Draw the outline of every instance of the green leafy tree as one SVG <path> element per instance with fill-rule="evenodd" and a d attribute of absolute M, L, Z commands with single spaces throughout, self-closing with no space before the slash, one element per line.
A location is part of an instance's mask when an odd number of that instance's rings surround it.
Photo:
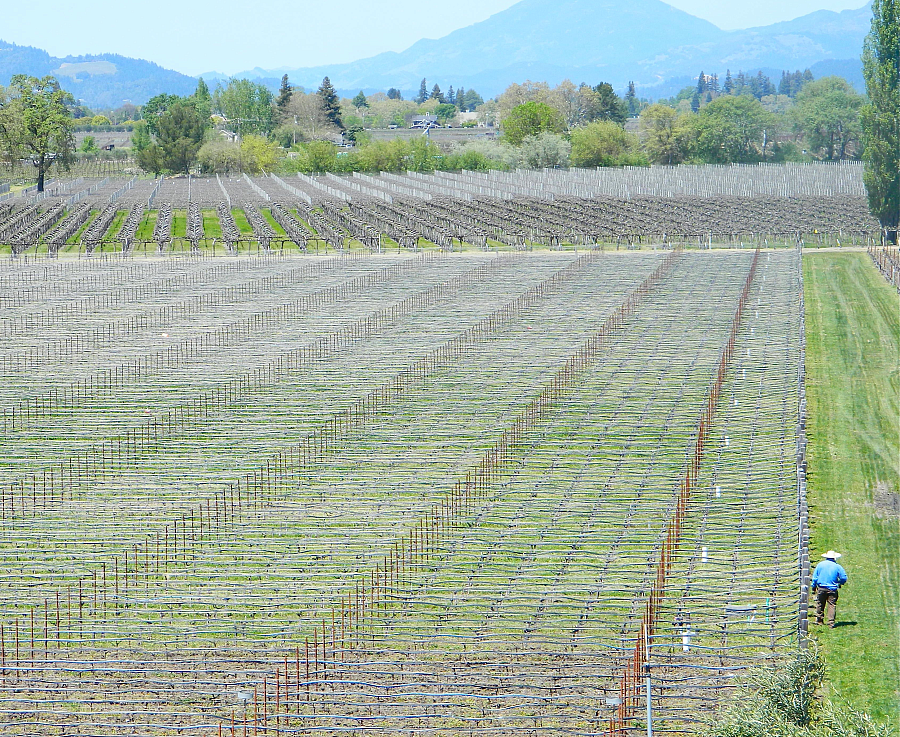
<path fill-rule="evenodd" d="M 98 114 L 91 118 L 90 123 L 93 126 L 111 126 L 111 121 L 107 116 Z"/>
<path fill-rule="evenodd" d="M 242 165 L 241 146 L 237 143 L 220 138 L 216 138 L 203 144 L 198 153 L 198 162 L 203 173 L 208 174 L 228 174 L 242 171 Z"/>
<path fill-rule="evenodd" d="M 241 141 L 240 148 L 242 168 L 252 174 L 268 173 L 274 170 L 278 163 L 278 151 L 277 144 L 260 136 L 248 135 Z"/>
<path fill-rule="evenodd" d="M 362 115 L 362 109 L 369 109 L 369 103 L 363 91 L 362 90 L 352 99 L 351 103 L 356 110 L 358 115 Z"/>
<path fill-rule="evenodd" d="M 196 162 L 198 153 L 201 147 L 207 123 L 194 105 L 189 100 L 179 100 L 171 105 L 158 119 L 158 132 L 155 143 L 137 154 L 138 164 L 147 171 L 157 174 L 163 171 L 189 173 L 191 167 Z"/>
<path fill-rule="evenodd" d="M 149 131 L 153 136 L 158 134 L 158 117 L 167 110 L 170 105 L 181 99 L 179 96 L 162 93 L 149 99 L 141 109 L 142 118 L 146 121 Z"/>
<path fill-rule="evenodd" d="M 639 153 L 639 142 L 636 136 L 625 131 L 623 127 L 611 121 L 596 121 L 571 132 L 571 161 L 574 166 L 585 167 L 632 165 L 646 164 L 646 159 Z"/>
<path fill-rule="evenodd" d="M 795 104 L 790 112 L 796 129 L 803 134 L 811 151 L 821 151 L 824 158 L 830 160 L 844 159 L 849 145 L 858 142 L 860 134 L 859 112 L 864 99 L 842 78 L 833 76 L 823 78 L 807 84 L 797 96 Z"/>
<path fill-rule="evenodd" d="M 865 167 L 864 179 L 868 195 L 870 210 L 888 232 L 888 239 L 897 243 L 897 231 L 900 224 L 900 9 L 896 0 L 873 0 L 871 29 L 864 44 L 863 63 L 868 100 L 861 112 Z"/>
<path fill-rule="evenodd" d="M 149 147 L 153 143 L 148 126 L 146 121 L 136 121 L 131 137 L 132 147 L 136 154 Z"/>
<path fill-rule="evenodd" d="M 594 94 L 590 96 L 588 109 L 584 118 L 590 122 L 597 120 L 607 120 L 623 125 L 628 115 L 628 108 L 625 103 L 615 92 L 611 84 L 607 83 L 601 83 L 591 88 Z"/>
<path fill-rule="evenodd" d="M 62 90 L 54 76 L 39 78 L 23 75 L 14 75 L 0 100 L 0 146 L 9 158 L 29 158 L 36 168 L 38 192 L 44 191 L 45 176 L 52 166 L 67 168 L 72 161 L 74 148 L 73 119 L 69 106 L 75 102 L 70 93 Z"/>
<path fill-rule="evenodd" d="M 337 170 L 337 149 L 335 145 L 330 142 L 324 141 L 313 141 L 304 145 L 304 149 L 306 156 L 310 172 L 323 173 Z"/>
<path fill-rule="evenodd" d="M 346 130 L 341 117 L 340 101 L 332 84 L 326 75 L 317 91 L 326 119 L 336 128 L 341 131 Z"/>
<path fill-rule="evenodd" d="M 517 146 L 521 144 L 525 138 L 546 132 L 555 133 L 562 133 L 565 129 L 565 121 L 561 113 L 556 109 L 545 103 L 530 101 L 514 107 L 510 112 L 501 122 L 504 137 L 507 142 Z"/>
<path fill-rule="evenodd" d="M 775 119 L 759 101 L 748 95 L 720 97 L 707 104 L 690 122 L 698 158 L 707 163 L 748 163 L 758 161 L 764 156 L 765 142 L 773 138 Z"/>
<path fill-rule="evenodd" d="M 571 144 L 558 134 L 550 132 L 543 132 L 536 135 L 525 138 L 518 149 L 512 149 L 512 156 L 507 156 L 507 163 L 512 166 L 535 169 L 542 168 L 567 168 L 570 163 Z"/>
<path fill-rule="evenodd" d="M 640 117 L 640 127 L 645 152 L 652 163 L 672 165 L 682 162 L 688 155 L 688 136 L 682 120 L 675 109 L 665 105 L 657 103 L 649 106 L 642 111 Z"/>
<path fill-rule="evenodd" d="M 433 113 L 437 116 L 439 122 L 443 125 L 451 121 L 456 116 L 457 112 L 456 106 L 448 103 L 443 103 L 436 106 Z"/>
<path fill-rule="evenodd" d="M 95 153 L 99 150 L 96 144 L 96 140 L 94 136 L 85 136 L 82 141 L 80 146 L 78 150 L 84 153 Z"/>
<path fill-rule="evenodd" d="M 197 87 L 191 99 L 192 99 L 202 117 L 208 119 L 212 112 L 212 99 L 210 91 L 206 83 L 201 77 L 198 81 Z"/>
<path fill-rule="evenodd" d="M 463 102 L 460 106 L 461 111 L 474 112 L 477 107 L 484 104 L 484 101 L 481 95 L 475 90 L 471 89 L 464 92 L 463 98 Z M 462 93 L 458 93 L 457 98 L 458 102 Z"/>
<path fill-rule="evenodd" d="M 273 95 L 265 85 L 244 79 L 231 79 L 225 88 L 218 86 L 213 100 L 215 108 L 228 122 L 232 130 L 240 135 L 251 134 L 267 136 L 274 126 Z"/>

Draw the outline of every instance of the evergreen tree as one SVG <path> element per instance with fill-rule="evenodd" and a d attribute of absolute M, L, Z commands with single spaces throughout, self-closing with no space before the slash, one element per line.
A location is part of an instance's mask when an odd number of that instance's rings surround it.
<path fill-rule="evenodd" d="M 456 104 L 460 111 L 464 112 L 466 111 L 465 98 L 466 92 L 464 88 L 460 87 L 456 94 Z"/>
<path fill-rule="evenodd" d="M 723 89 L 724 94 L 729 95 L 733 94 L 734 88 L 734 84 L 729 70 L 727 68 L 726 72 L 726 76 L 724 84 Z"/>
<path fill-rule="evenodd" d="M 637 100 L 635 86 L 633 81 L 629 81 L 627 92 L 625 98 L 625 102 L 630 116 L 635 116 L 639 111 L 639 104 Z"/>
<path fill-rule="evenodd" d="M 896 244 L 900 217 L 900 115 L 900 8 L 895 0 L 873 0 L 871 28 L 864 43 L 863 66 L 868 102 L 861 110 L 865 168 L 864 179 L 871 211 L 887 232 L 887 239 Z"/>
<path fill-rule="evenodd" d="M 437 82 L 433 87 L 430 95 L 430 99 L 436 99 L 439 103 L 444 103 L 444 98 L 441 90 Z"/>
<path fill-rule="evenodd" d="M 778 86 L 778 94 L 782 95 L 791 96 L 791 82 L 790 77 L 788 72 L 783 70 L 781 79 Z"/>
<path fill-rule="evenodd" d="M 402 100 L 402 95 L 399 89 L 393 87 L 388 89 L 386 94 L 389 99 Z"/>
<path fill-rule="evenodd" d="M 474 90 L 471 89 L 465 92 L 465 98 L 464 100 L 465 110 L 469 111 L 473 111 L 480 105 L 484 104 L 483 98 Z M 459 100 L 459 93 L 457 97 Z"/>
<path fill-rule="evenodd" d="M 734 89 L 734 94 L 742 94 L 744 90 L 747 85 L 746 78 L 742 71 L 740 69 L 735 80 Z"/>
<path fill-rule="evenodd" d="M 718 94 L 720 89 L 719 82 L 717 74 L 713 74 L 709 88 L 713 93 Z"/>
<path fill-rule="evenodd" d="M 601 83 L 592 88 L 596 94 L 595 103 L 588 112 L 587 119 L 591 121 L 596 120 L 605 120 L 612 121 L 623 126 L 629 112 L 626 104 L 616 94 L 611 84 L 607 83 Z"/>
<path fill-rule="evenodd" d="M 212 112 L 212 97 L 208 87 L 202 77 L 198 81 L 193 97 L 195 106 L 200 114 L 204 119 L 208 119 Z"/>
<path fill-rule="evenodd" d="M 352 99 L 351 104 L 356 108 L 358 116 L 361 113 L 362 108 L 369 108 L 369 104 L 365 95 L 361 89 L 360 92 Z"/>
<path fill-rule="evenodd" d="M 445 102 L 448 104 L 455 105 L 455 94 L 453 86 L 451 85 L 445 98 Z"/>
<path fill-rule="evenodd" d="M 690 105 L 692 112 L 697 113 L 700 109 L 700 98 L 699 93 L 695 90 L 692 97 Z"/>
<path fill-rule="evenodd" d="M 706 78 L 704 73 L 702 69 L 698 77 L 697 89 L 696 90 L 698 94 L 702 94 L 707 91 Z"/>
<path fill-rule="evenodd" d="M 424 103 L 428 98 L 426 79 L 423 78 L 420 84 L 419 92 L 415 100 L 418 104 Z"/>
<path fill-rule="evenodd" d="M 339 99 L 329 77 L 326 76 L 317 92 L 321 100 L 322 107 L 326 117 L 331 124 L 341 131 L 346 130 L 341 118 L 340 104 Z"/>
<path fill-rule="evenodd" d="M 276 105 L 280 114 L 282 115 L 286 114 L 287 108 L 293 94 L 293 89 L 289 82 L 288 74 L 284 74 L 282 78 Z"/>
<path fill-rule="evenodd" d="M 803 85 L 814 80 L 814 77 L 810 69 L 807 68 L 802 74 L 801 83 L 800 87 L 802 88 Z"/>

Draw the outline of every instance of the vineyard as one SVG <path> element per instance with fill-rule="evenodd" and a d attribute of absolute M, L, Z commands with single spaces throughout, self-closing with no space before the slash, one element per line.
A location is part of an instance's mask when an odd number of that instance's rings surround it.
<path fill-rule="evenodd" d="M 639 734 L 650 710 L 657 733 L 679 733 L 712 719 L 746 668 L 793 648 L 806 629 L 807 530 L 805 500 L 802 280 L 798 248 L 687 250 L 677 246 L 652 250 L 445 251 L 419 248 L 290 257 L 273 248 L 244 258 L 11 259 L 0 274 L 3 451 L 0 502 L 4 586 L 0 595 L 0 734 L 137 735 L 389 734 Z M 337 229 L 357 199 L 276 206 L 274 198 L 241 208 L 250 227 Z M 191 188 L 185 229 L 209 227 L 205 207 L 240 182 L 135 182 L 114 204 L 141 187 Z M 276 179 L 243 181 L 249 191 L 286 191 Z M 122 213 L 103 212 L 84 224 L 114 222 Z M 178 211 L 159 206 L 155 227 Z M 400 204 L 361 205 L 369 214 Z M 495 199 L 490 207 L 518 207 L 517 201 Z"/>
<path fill-rule="evenodd" d="M 687 248 L 823 245 L 869 245 L 881 241 L 880 227 L 868 212 L 860 164 L 841 164 L 668 167 L 592 170 L 383 174 L 376 176 L 284 176 L 148 179 L 113 177 L 51 181 L 43 194 L 27 190 L 0 194 L 0 246 L 14 255 L 58 255 L 200 253 L 230 255 L 272 252 L 417 251 L 424 248 L 447 250 L 527 250 L 535 247 L 559 250 L 599 246 L 632 249 L 648 244 Z"/>

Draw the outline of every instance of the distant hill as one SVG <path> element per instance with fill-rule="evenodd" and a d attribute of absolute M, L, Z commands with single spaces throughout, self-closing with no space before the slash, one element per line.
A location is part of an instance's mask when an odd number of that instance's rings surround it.
<path fill-rule="evenodd" d="M 700 70 L 724 74 L 725 70 L 802 69 L 818 64 L 831 69 L 843 69 L 859 78 L 859 56 L 871 19 L 870 3 L 859 9 L 840 12 L 818 11 L 790 21 L 730 33 L 657 0 L 524 0 L 482 21 L 435 40 L 423 39 L 401 53 L 391 52 L 349 63 L 308 68 L 271 70 L 253 69 L 235 76 L 278 80 L 285 71 L 293 83 L 314 89 L 326 74 L 339 90 L 354 91 L 396 87 L 410 94 L 417 90 L 422 77 L 445 88 L 451 84 L 477 89 L 484 95 L 496 95 L 513 81 L 540 80 L 557 83 L 568 77 L 575 83 L 608 81 L 621 90 L 632 79 L 647 94 L 659 97 L 654 88 L 676 77 L 696 77 Z"/>
<path fill-rule="evenodd" d="M 360 89 L 370 92 L 396 86 L 408 96 L 416 92 L 423 77 L 445 89 L 451 85 L 477 89 L 485 97 L 498 94 L 512 82 L 543 81 L 555 84 L 569 77 L 574 83 L 608 81 L 620 90 L 633 80 L 644 97 L 668 96 L 696 78 L 701 69 L 707 73 L 773 71 L 811 68 L 816 77 L 837 73 L 862 89 L 860 53 L 871 20 L 871 6 L 841 12 L 817 11 L 794 20 L 757 28 L 728 32 L 658 0 L 523 0 L 483 21 L 436 39 L 422 39 L 401 53 L 389 52 L 350 63 L 291 69 L 252 69 L 233 76 L 258 80 L 275 90 L 286 72 L 294 85 L 313 91 L 327 74 L 340 94 L 352 95 Z M 196 79 L 145 61 L 109 54 L 56 58 L 39 49 L 0 42 L 0 84 L 6 84 L 13 73 L 56 74 L 64 87 L 91 108 L 115 107 L 127 100 L 139 105 L 160 92 L 188 94 L 196 87 Z M 202 76 L 212 85 L 228 76 L 212 71 Z"/>
<path fill-rule="evenodd" d="M 134 104 L 143 104 L 151 97 L 162 92 L 178 94 L 190 94 L 196 87 L 197 79 L 166 69 L 154 63 L 113 54 L 89 55 L 74 57 L 57 58 L 40 49 L 0 41 L 0 84 L 6 85 L 14 74 L 27 74 L 40 77 L 49 74 L 56 76 L 63 87 L 90 108 L 115 108 L 128 101 Z"/>

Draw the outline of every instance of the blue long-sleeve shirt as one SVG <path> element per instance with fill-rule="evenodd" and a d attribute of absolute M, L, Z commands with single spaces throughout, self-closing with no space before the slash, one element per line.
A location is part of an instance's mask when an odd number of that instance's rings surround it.
<path fill-rule="evenodd" d="M 837 591 L 839 587 L 847 582 L 848 578 L 844 569 L 834 561 L 829 559 L 825 559 L 817 564 L 815 568 L 812 580 L 812 586 Z"/>

